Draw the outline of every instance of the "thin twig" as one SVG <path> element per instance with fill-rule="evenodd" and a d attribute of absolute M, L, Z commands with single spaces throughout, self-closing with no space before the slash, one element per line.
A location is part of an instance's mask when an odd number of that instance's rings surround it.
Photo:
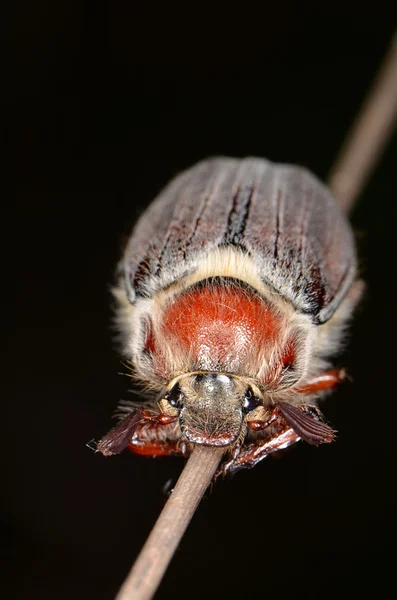
<path fill-rule="evenodd" d="M 334 195 L 339 201 L 346 212 L 350 212 L 358 196 L 364 187 L 369 176 L 380 157 L 382 151 L 392 133 L 397 116 L 397 35 L 395 35 L 390 48 L 379 71 L 378 75 L 350 132 L 331 171 L 329 179 L 329 185 Z"/>
<path fill-rule="evenodd" d="M 152 598 L 179 543 L 203 495 L 211 481 L 224 452 L 223 448 L 196 446 L 183 470 L 173 491 L 150 534 L 137 559 L 118 594 L 116 600 L 148 600 Z"/>

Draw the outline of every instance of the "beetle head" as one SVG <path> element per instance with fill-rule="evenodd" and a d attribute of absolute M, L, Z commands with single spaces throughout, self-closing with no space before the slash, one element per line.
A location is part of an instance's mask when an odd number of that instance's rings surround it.
<path fill-rule="evenodd" d="M 170 414 L 178 414 L 180 426 L 183 438 L 188 442 L 201 445 L 222 447 L 233 445 L 239 438 L 245 434 L 245 415 L 259 405 L 261 401 L 252 391 L 243 379 L 230 374 L 206 373 L 189 374 L 179 380 L 160 402 L 161 409 Z"/>

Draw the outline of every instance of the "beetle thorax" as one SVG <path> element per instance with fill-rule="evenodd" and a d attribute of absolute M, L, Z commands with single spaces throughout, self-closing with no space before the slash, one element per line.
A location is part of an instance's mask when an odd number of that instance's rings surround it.
<path fill-rule="evenodd" d="M 194 367 L 199 370 L 214 371 L 239 372 L 252 356 L 258 355 L 265 344 L 273 344 L 279 329 L 279 321 L 274 313 L 257 297 L 238 286 L 210 285 L 196 288 L 176 298 L 165 308 L 162 328 L 164 335 L 172 337 L 194 363 Z"/>
<path fill-rule="evenodd" d="M 253 378 L 268 387 L 275 387 L 283 378 L 285 370 L 299 362 L 300 340 L 296 330 L 291 329 L 288 317 L 275 305 L 267 301 L 253 289 L 243 283 L 224 278 L 206 280 L 173 297 L 158 310 L 156 320 L 149 322 L 145 339 L 145 352 L 149 355 L 156 378 L 166 381 L 183 372 L 218 372 L 231 373 Z"/>

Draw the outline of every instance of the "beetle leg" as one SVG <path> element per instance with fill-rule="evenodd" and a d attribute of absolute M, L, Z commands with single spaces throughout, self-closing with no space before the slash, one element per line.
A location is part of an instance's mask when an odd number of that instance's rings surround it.
<path fill-rule="evenodd" d="M 153 456 L 151 457 L 172 455 L 187 456 L 189 453 L 187 447 L 183 442 L 178 441 L 168 441 L 152 439 L 151 441 L 144 441 L 136 440 L 132 443 L 128 445 L 128 449 L 135 454 L 143 456 Z"/>
<path fill-rule="evenodd" d="M 237 446 L 229 460 L 221 464 L 216 474 L 216 478 L 229 472 L 233 473 L 243 468 L 251 468 L 270 454 L 287 448 L 301 439 L 313 445 L 334 441 L 334 431 L 324 422 L 320 411 L 316 406 L 308 405 L 293 406 L 285 402 L 278 402 L 271 418 L 267 421 L 254 421 L 247 424 L 252 430 L 258 432 L 262 431 L 266 437 L 260 438 L 244 446 Z M 267 435 L 266 430 L 270 424 L 277 428 L 273 435 Z"/>
<path fill-rule="evenodd" d="M 141 422 L 136 428 L 132 437 L 129 441 L 128 448 L 133 453 L 145 456 L 155 456 L 178 455 L 185 456 L 189 454 L 189 450 L 185 442 L 181 439 L 181 435 L 177 417 L 173 417 L 163 414 L 159 414 L 151 417 L 151 418 Z"/>
<path fill-rule="evenodd" d="M 334 388 L 342 382 L 345 378 L 346 374 L 344 369 L 335 369 L 326 371 L 307 380 L 305 384 L 301 387 L 296 390 L 300 394 L 307 394 L 307 395 L 326 390 L 330 390 Z"/>
<path fill-rule="evenodd" d="M 258 439 L 254 442 L 240 448 L 237 447 L 230 460 L 221 464 L 215 476 L 216 477 L 229 473 L 233 473 L 243 468 L 252 468 L 260 461 L 272 453 L 286 448 L 300 440 L 299 435 L 290 427 L 286 425 L 272 437 L 264 439 Z"/>

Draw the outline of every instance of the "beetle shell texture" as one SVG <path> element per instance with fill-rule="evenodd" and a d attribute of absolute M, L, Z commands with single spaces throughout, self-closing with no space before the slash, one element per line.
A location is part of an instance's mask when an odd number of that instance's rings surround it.
<path fill-rule="evenodd" d="M 223 469 L 231 471 L 254 464 L 269 454 L 302 439 L 314 444 L 333 441 L 333 430 L 324 423 L 316 399 L 343 380 L 343 370 L 330 369 L 330 360 L 339 348 L 344 328 L 361 293 L 362 283 L 357 280 L 354 238 L 347 219 L 326 187 L 304 168 L 272 163 L 260 158 L 213 158 L 201 162 L 177 176 L 143 214 L 136 224 L 118 270 L 118 284 L 114 291 L 118 304 L 117 318 L 124 355 L 130 363 L 137 381 L 153 393 L 153 401 L 135 410 L 122 445 L 140 454 L 187 454 L 192 444 L 224 446 L 233 458 L 224 462 Z M 99 442 L 98 449 L 108 455 L 120 450 L 111 442 L 120 433 L 120 424 Z"/>

